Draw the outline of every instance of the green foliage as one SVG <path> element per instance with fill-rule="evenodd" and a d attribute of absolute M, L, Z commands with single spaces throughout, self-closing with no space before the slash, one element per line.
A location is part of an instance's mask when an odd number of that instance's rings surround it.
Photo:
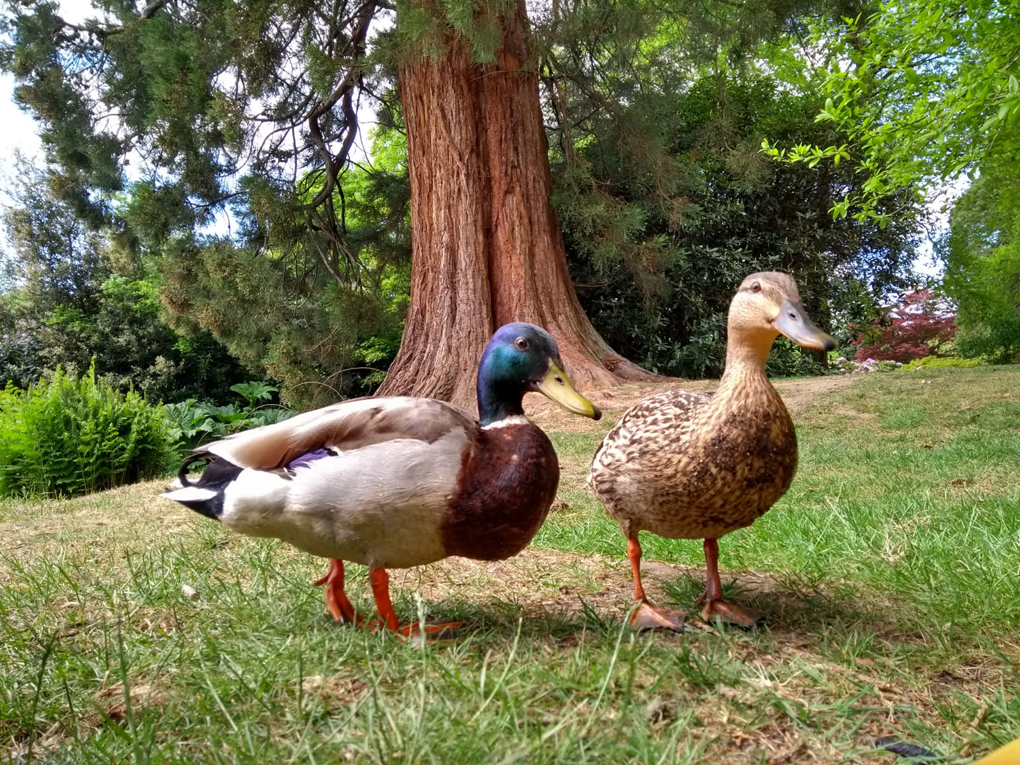
<path fill-rule="evenodd" d="M 24 389 L 39 376 L 40 364 L 38 342 L 25 331 L 17 329 L 9 315 L 5 316 L 0 303 L 0 327 L 3 331 L 0 340 L 0 381 Z"/>
<path fill-rule="evenodd" d="M 18 164 L 18 181 L 10 191 L 15 203 L 3 216 L 12 249 L 4 263 L 10 274 L 10 292 L 0 297 L 0 330 L 8 336 L 0 347 L 0 381 L 24 387 L 57 366 L 82 372 L 93 363 L 98 374 L 124 391 L 133 386 L 151 401 L 172 400 L 190 396 L 224 397 L 229 384 L 246 373 L 207 332 L 198 329 L 184 337 L 166 326 L 155 280 L 138 263 L 117 260 L 118 252 L 109 241 L 90 232 L 74 207 L 48 193 L 45 174 L 22 160 Z"/>
<path fill-rule="evenodd" d="M 942 248 L 946 263 L 945 290 L 958 304 L 957 322 L 961 329 L 957 341 L 958 351 L 964 355 L 985 355 L 1002 364 L 1020 360 L 1020 211 L 1020 172 L 1016 164 L 990 160 L 983 167 L 982 174 L 958 202 L 951 215 L 951 231 Z"/>
<path fill-rule="evenodd" d="M 251 371 L 278 380 L 283 402 L 302 409 L 374 389 L 392 357 L 405 314 L 410 277 L 409 182 L 394 66 L 443 51 L 451 36 L 468 41 L 474 62 L 492 63 L 500 41 L 502 17 L 521 7 L 503 0 L 397 3 L 397 28 L 367 34 L 380 5 L 343 0 L 324 13 L 313 4 L 274 0 L 253 3 L 157 4 L 141 15 L 133 5 L 115 5 L 104 20 L 69 25 L 53 5 L 10 2 L 1 61 L 16 76 L 18 101 L 39 118 L 52 193 L 105 229 L 111 261 L 139 268 L 156 287 L 175 330 L 191 338 L 205 330 Z M 749 270 L 781 267 L 799 278 L 809 312 L 824 326 L 864 319 L 881 293 L 901 283 L 910 257 L 909 230 L 893 221 L 887 228 L 826 220 L 832 199 L 872 182 L 856 158 L 817 174 L 768 162 L 758 149 L 765 137 L 807 145 L 848 143 L 843 127 L 815 122 L 813 52 L 776 41 L 788 24 L 845 4 L 820 0 L 755 0 L 697 5 L 585 0 L 537 11 L 528 35 L 536 58 L 517 63 L 540 73 L 552 140 L 557 206 L 582 304 L 611 346 L 655 370 L 677 374 L 716 374 L 722 365 L 723 317 L 732 289 Z M 351 160 L 363 95 L 380 108 L 368 162 Z M 772 364 L 783 372 L 811 368 L 810 356 L 781 345 Z M 122 170 L 131 151 L 141 156 L 146 169 L 129 185 Z M 882 199 L 891 219 L 910 210 L 914 199 Z M 80 328 L 80 316 L 62 313 L 61 327 Z M 101 115 L 117 113 L 117 136 Z"/>
<path fill-rule="evenodd" d="M 954 356 L 927 356 L 927 357 L 916 359 L 898 368 L 902 371 L 930 370 L 935 369 L 957 367 L 970 367 L 979 366 L 987 363 L 984 359 L 970 358 L 965 358 Z"/>
<path fill-rule="evenodd" d="M 249 407 L 253 407 L 260 401 L 269 401 L 273 398 L 273 393 L 278 392 L 278 388 L 261 381 L 253 381 L 249 382 L 236 384 L 230 387 L 230 390 L 241 396 L 247 403 Z"/>
<path fill-rule="evenodd" d="M 152 281 L 112 275 L 104 280 L 87 311 L 71 305 L 52 305 L 47 297 L 37 298 L 35 287 L 27 287 L 6 298 L 15 306 L 5 314 L 0 310 L 0 327 L 12 339 L 0 346 L 0 377 L 22 388 L 59 365 L 74 370 L 87 370 L 93 358 L 97 373 L 122 390 L 135 387 L 150 401 L 170 400 L 190 395 L 224 397 L 231 380 L 245 375 L 243 368 L 206 332 L 198 331 L 191 337 L 177 334 L 163 322 L 160 303 Z"/>
<path fill-rule="evenodd" d="M 168 431 L 171 442 L 178 451 L 191 450 L 204 443 L 220 439 L 240 431 L 282 421 L 294 415 L 294 411 L 281 407 L 256 407 L 257 399 L 248 401 L 248 407 L 239 408 L 232 404 L 218 406 L 209 402 L 199 402 L 193 399 L 165 405 L 164 409 L 169 423 Z M 263 383 L 247 383 L 233 387 L 259 386 Z"/>
<path fill-rule="evenodd" d="M 451 40 L 460 38 L 467 41 L 472 60 L 479 64 L 492 64 L 502 39 L 501 17 L 516 11 L 516 4 L 508 0 L 448 0 L 435 4 L 399 0 L 396 4 L 398 25 L 392 46 L 386 46 L 387 57 L 402 63 L 410 63 L 419 57 L 437 58 L 445 52 Z"/>
<path fill-rule="evenodd" d="M 347 275 L 341 275 L 339 262 L 329 269 L 324 268 L 319 254 L 276 236 L 267 243 L 268 253 L 224 237 L 184 238 L 163 244 L 159 267 L 162 278 L 160 292 L 174 326 L 183 333 L 207 330 L 249 369 L 262 371 L 280 383 L 281 397 L 288 405 L 303 409 L 324 405 L 346 396 L 370 392 L 381 376 L 373 369 L 360 369 L 366 363 L 358 347 L 374 338 L 399 337 L 407 306 L 410 277 L 410 242 L 405 139 L 397 130 L 377 130 L 373 142 L 374 168 L 352 168 L 345 177 L 344 201 L 348 239 L 358 262 Z M 370 366 L 384 371 L 395 354 L 395 348 L 386 356 L 376 356 Z M 305 192 L 313 196 L 320 187 L 312 184 Z M 300 222 L 292 217 L 288 225 L 292 228 Z"/>
<path fill-rule="evenodd" d="M 63 19 L 56 4 L 7 4 L 0 64 L 16 76 L 16 101 L 36 115 L 46 155 L 49 191 L 104 231 L 120 274 L 140 266 L 154 281 L 176 330 L 190 339 L 209 333 L 252 371 L 279 379 L 284 400 L 307 407 L 372 386 L 349 368 L 360 365 L 357 345 L 378 334 L 388 334 L 402 322 L 407 288 L 395 295 L 385 285 L 409 280 L 406 162 L 390 163 L 385 146 L 404 144 L 400 130 L 380 130 L 372 162 L 354 164 L 349 156 L 358 132 L 359 92 L 382 104 L 382 123 L 399 126 L 394 72 L 367 56 L 366 39 L 379 5 L 344 1 L 323 11 L 316 4 L 276 2 L 153 5 L 144 14 L 128 4 L 95 3 L 102 17 L 77 25 Z M 471 8 L 443 5 L 458 28 L 478 27 L 480 46 L 499 6 Z M 130 154 L 141 155 L 141 171 L 128 183 L 124 173 Z M 168 374 L 187 380 L 188 372 L 164 354 Z M 152 386 L 160 396 L 176 386 L 159 381 Z M 194 389 L 195 399 L 218 394 Z M 225 381 L 240 379 L 235 365 Z"/>
<path fill-rule="evenodd" d="M 94 368 L 78 378 L 59 370 L 23 391 L 9 385 L 0 395 L 0 496 L 77 496 L 163 475 L 172 459 L 166 419 L 162 408 L 149 405 L 133 390 L 124 395 L 103 380 L 97 381 Z"/>
<path fill-rule="evenodd" d="M 791 142 L 775 141 L 764 147 L 771 155 L 814 166 L 825 157 L 837 160 L 858 154 L 870 178 L 833 206 L 833 214 L 889 220 L 891 213 L 876 206 L 876 201 L 890 194 L 909 194 L 920 182 L 933 185 L 966 171 L 973 173 L 990 155 L 1010 156 L 1015 163 L 1020 147 L 1020 57 L 1020 12 L 1008 0 L 973 0 L 964 4 L 943 0 L 886 1 L 879 4 L 873 13 L 844 18 L 838 25 L 820 24 L 815 28 L 815 45 L 828 51 L 828 73 L 823 92 L 826 98 L 817 119 L 837 126 L 850 140 L 821 142 L 786 150 L 774 146 Z"/>
<path fill-rule="evenodd" d="M 720 374 L 725 356 L 725 316 L 734 288 L 751 271 L 780 269 L 796 276 L 808 311 L 823 328 L 862 322 L 873 316 L 883 295 L 906 284 L 913 253 L 910 223 L 898 220 L 883 228 L 870 221 L 833 220 L 827 212 L 831 199 L 867 178 L 852 161 L 821 173 L 768 161 L 756 149 L 763 135 L 778 134 L 801 140 L 828 134 L 831 128 L 813 121 L 813 96 L 790 91 L 770 75 L 748 67 L 705 72 L 691 81 L 642 61 L 619 72 L 621 79 L 603 98 L 614 108 L 571 124 L 572 144 L 559 143 L 554 200 L 561 219 L 571 269 L 581 302 L 597 329 L 613 347 L 658 372 L 693 377 Z M 780 342 L 769 361 L 776 374 L 816 373 L 822 359 Z M 590 114 L 593 103 L 580 86 L 568 98 L 572 114 Z"/>

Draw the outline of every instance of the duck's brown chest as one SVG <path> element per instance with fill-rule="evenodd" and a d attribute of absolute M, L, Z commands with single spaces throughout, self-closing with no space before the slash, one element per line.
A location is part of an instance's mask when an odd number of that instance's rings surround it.
<path fill-rule="evenodd" d="M 559 477 L 558 461 L 551 443 L 541 429 L 528 422 L 481 430 L 477 445 L 464 464 L 458 482 L 459 487 L 442 528 L 443 543 L 447 553 L 480 560 L 501 560 L 517 554 L 529 543 L 543 523 L 555 496 Z"/>

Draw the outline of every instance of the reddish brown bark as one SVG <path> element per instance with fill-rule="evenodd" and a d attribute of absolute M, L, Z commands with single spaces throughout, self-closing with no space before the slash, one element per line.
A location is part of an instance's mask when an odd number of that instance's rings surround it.
<path fill-rule="evenodd" d="M 413 242 L 411 302 L 401 348 L 379 393 L 383 395 L 410 394 L 437 397 L 473 407 L 476 365 L 486 342 L 496 327 L 511 321 L 528 321 L 544 327 L 555 336 L 569 373 L 578 388 L 609 387 L 624 379 L 648 379 L 653 376 L 611 351 L 584 315 L 569 278 L 561 235 L 550 201 L 552 183 L 540 108 L 538 78 L 528 54 L 524 2 L 519 0 L 515 13 L 503 20 L 503 42 L 493 65 L 475 66 L 463 40 L 450 38 L 445 56 L 400 67 L 399 78 L 408 137 Z"/>

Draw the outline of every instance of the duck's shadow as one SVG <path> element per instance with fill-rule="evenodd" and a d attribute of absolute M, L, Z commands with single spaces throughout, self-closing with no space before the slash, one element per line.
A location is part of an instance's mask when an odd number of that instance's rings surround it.
<path fill-rule="evenodd" d="M 528 551 L 511 561 L 494 563 L 463 561 L 447 562 L 408 577 L 394 594 L 401 619 L 414 619 L 422 607 L 429 621 L 456 621 L 463 624 L 457 636 L 509 640 L 526 638 L 568 647 L 587 637 L 619 635 L 634 603 L 627 564 L 613 565 L 605 560 L 541 551 Z M 731 626 L 703 622 L 696 601 L 704 588 L 704 569 L 649 561 L 642 567 L 649 596 L 660 606 L 687 611 L 693 632 L 756 636 L 788 644 L 841 634 L 859 643 L 895 635 L 897 640 L 925 639 L 925 628 L 896 617 L 904 612 L 876 596 L 865 600 L 858 588 L 836 582 L 811 582 L 791 576 L 780 577 L 751 571 L 724 574 L 723 598 L 767 614 L 764 628 L 750 632 Z M 665 632 L 661 639 L 684 639 L 682 635 Z"/>

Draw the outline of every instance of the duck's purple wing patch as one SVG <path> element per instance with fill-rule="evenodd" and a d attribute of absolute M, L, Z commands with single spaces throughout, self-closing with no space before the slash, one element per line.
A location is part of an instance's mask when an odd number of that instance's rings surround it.
<path fill-rule="evenodd" d="M 301 467 L 307 467 L 313 461 L 336 454 L 325 448 L 320 448 L 301 455 L 290 462 L 287 466 L 290 469 L 295 469 Z"/>

